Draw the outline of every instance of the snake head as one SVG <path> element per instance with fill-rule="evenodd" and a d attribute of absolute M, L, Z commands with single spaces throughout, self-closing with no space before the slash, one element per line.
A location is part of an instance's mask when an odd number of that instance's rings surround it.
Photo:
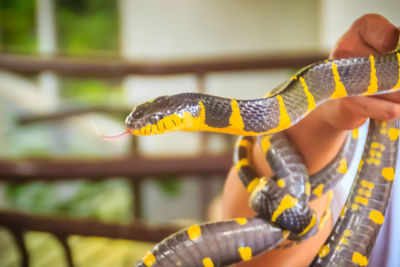
<path fill-rule="evenodd" d="M 125 120 L 125 124 L 128 131 L 135 135 L 149 135 L 160 134 L 180 129 L 182 122 L 182 111 L 185 107 L 177 96 L 161 96 L 143 103 L 135 107 Z"/>

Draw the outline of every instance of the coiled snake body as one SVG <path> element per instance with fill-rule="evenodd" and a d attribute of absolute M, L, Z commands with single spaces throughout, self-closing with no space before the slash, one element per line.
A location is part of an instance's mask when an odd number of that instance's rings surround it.
<path fill-rule="evenodd" d="M 244 185 L 251 194 L 250 205 L 259 215 L 253 218 L 239 218 L 227 221 L 193 225 L 167 238 L 158 244 L 136 266 L 220 266 L 247 260 L 278 245 L 285 239 L 300 241 L 313 235 L 326 218 L 319 219 L 316 214 L 308 205 L 309 201 L 329 191 L 347 171 L 347 167 L 352 160 L 357 134 L 354 130 L 336 157 L 321 172 L 309 177 L 301 157 L 294 152 L 281 132 L 299 121 L 317 106 L 330 99 L 352 96 L 381 94 L 400 89 L 400 54 L 398 50 L 386 55 L 340 59 L 315 63 L 301 70 L 288 81 L 273 90 L 272 94 L 259 99 L 249 100 L 237 100 L 192 93 L 160 97 L 137 106 L 126 119 L 126 127 L 132 134 L 139 135 L 159 134 L 178 130 L 191 131 L 209 131 L 241 135 L 235 149 L 235 167 Z M 322 246 L 312 264 L 314 266 L 365 266 L 383 220 L 391 189 L 397 157 L 399 130 L 397 121 L 384 122 L 371 120 L 366 144 L 356 177 L 339 219 L 326 243 Z M 250 150 L 255 143 L 260 144 L 274 172 L 274 177 L 258 177 L 251 161 Z"/>

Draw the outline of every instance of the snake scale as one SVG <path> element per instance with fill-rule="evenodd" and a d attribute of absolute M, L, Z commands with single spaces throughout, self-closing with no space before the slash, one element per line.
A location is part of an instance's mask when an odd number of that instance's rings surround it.
<path fill-rule="evenodd" d="M 299 242 L 313 235 L 328 217 L 319 218 L 309 206 L 309 201 L 327 193 L 343 176 L 352 160 L 358 135 L 356 130 L 351 133 L 337 155 L 326 167 L 316 174 L 309 176 L 301 157 L 294 152 L 282 131 L 292 126 L 321 104 L 331 99 L 354 96 L 382 94 L 400 89 L 400 50 L 385 55 L 350 58 L 317 62 L 302 69 L 289 80 L 273 90 L 271 94 L 259 99 L 239 100 L 194 93 L 189 93 L 160 97 L 137 106 L 126 119 L 126 130 L 135 135 L 151 135 L 180 130 L 187 131 L 208 131 L 241 135 L 235 147 L 235 167 L 243 184 L 251 194 L 250 205 L 259 215 L 252 218 L 240 218 L 191 226 L 167 238 L 156 245 L 136 266 L 222 266 L 251 259 L 261 253 L 278 246 L 285 239 Z M 316 266 L 366 266 L 379 229 L 384 220 L 384 216 L 394 178 L 399 134 L 399 125 L 397 120 L 387 122 L 371 120 L 362 158 L 351 190 L 338 220 L 331 234 L 319 251 L 311 265 Z M 259 177 L 253 166 L 250 151 L 254 145 L 260 145 L 274 173 L 273 177 Z"/>

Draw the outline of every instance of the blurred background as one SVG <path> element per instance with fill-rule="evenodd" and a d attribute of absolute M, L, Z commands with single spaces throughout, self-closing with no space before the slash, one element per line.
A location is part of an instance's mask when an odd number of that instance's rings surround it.
<path fill-rule="evenodd" d="M 147 137 L 122 137 L 109 142 L 100 139 L 97 132 L 113 135 L 124 131 L 124 118 L 135 105 L 160 95 L 188 92 L 200 92 L 239 98 L 253 98 L 262 96 L 293 74 L 298 68 L 326 57 L 336 41 L 352 22 L 365 13 L 380 13 L 396 25 L 400 25 L 400 1 L 353 0 L 285 0 L 245 1 L 123 0 L 117 1 L 95 0 L 0 0 L 0 267 L 27 266 L 130 266 L 157 242 L 176 230 L 191 223 L 219 219 L 221 215 L 219 200 L 225 176 L 230 167 L 234 137 L 207 133 L 176 133 Z"/>

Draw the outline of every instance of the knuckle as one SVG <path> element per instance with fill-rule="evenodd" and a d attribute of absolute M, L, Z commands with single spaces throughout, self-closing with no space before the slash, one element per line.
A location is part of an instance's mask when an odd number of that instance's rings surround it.
<path fill-rule="evenodd" d="M 351 112 L 351 107 L 353 106 L 349 102 L 347 98 L 340 98 L 335 100 L 337 106 L 337 110 L 342 113 L 347 113 Z"/>
<path fill-rule="evenodd" d="M 384 120 L 389 120 L 397 118 L 400 116 L 400 111 L 399 106 L 395 105 L 391 105 L 386 111 L 384 114 Z"/>
<path fill-rule="evenodd" d="M 397 45 L 399 36 L 399 31 L 395 26 L 391 25 L 393 27 L 389 27 L 383 32 L 382 36 L 383 37 L 378 40 L 379 44 L 383 51 L 389 51 L 395 49 Z"/>

